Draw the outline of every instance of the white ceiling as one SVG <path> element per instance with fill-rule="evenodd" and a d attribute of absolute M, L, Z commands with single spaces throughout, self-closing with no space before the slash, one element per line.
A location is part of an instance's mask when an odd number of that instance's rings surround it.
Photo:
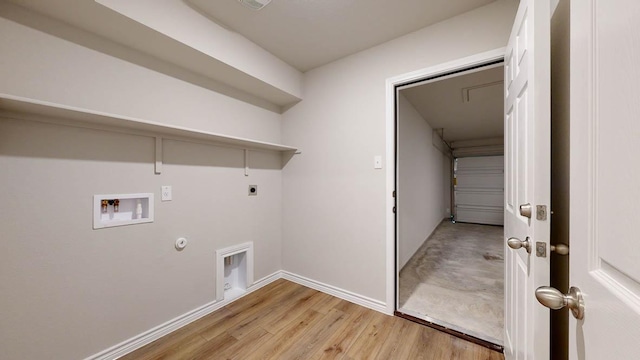
<path fill-rule="evenodd" d="M 446 19 L 490 3 L 496 0 L 404 0 L 400 1 L 384 0 L 274 0 L 260 11 L 254 11 L 234 0 L 185 0 L 212 20 L 244 36 L 289 64 L 303 72 L 346 56 L 382 43 Z"/>
<path fill-rule="evenodd" d="M 448 142 L 502 137 L 504 132 L 503 117 L 504 106 L 503 93 L 503 67 L 499 66 L 491 69 L 484 70 L 401 90 L 401 94 L 403 94 L 433 129 L 444 129 L 444 139 Z"/>

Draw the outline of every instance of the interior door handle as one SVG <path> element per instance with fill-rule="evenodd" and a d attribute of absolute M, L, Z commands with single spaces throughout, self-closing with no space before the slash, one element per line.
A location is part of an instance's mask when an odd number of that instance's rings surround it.
<path fill-rule="evenodd" d="M 543 286 L 536 289 L 535 294 L 536 297 L 539 302 L 546 307 L 556 310 L 564 308 L 565 306 L 569 308 L 576 319 L 580 320 L 584 318 L 584 314 L 585 308 L 582 294 L 579 288 L 575 287 L 571 287 L 567 295 L 552 287 Z"/>
<path fill-rule="evenodd" d="M 531 251 L 531 244 L 528 236 L 524 241 L 514 237 L 512 237 L 508 239 L 507 244 L 511 249 L 516 249 L 524 248 L 530 255 Z"/>
<path fill-rule="evenodd" d="M 555 245 L 551 245 L 550 249 L 551 249 L 552 252 L 554 252 L 559 255 L 568 255 L 569 253 L 569 249 L 568 245 L 564 244 L 559 244 Z"/>

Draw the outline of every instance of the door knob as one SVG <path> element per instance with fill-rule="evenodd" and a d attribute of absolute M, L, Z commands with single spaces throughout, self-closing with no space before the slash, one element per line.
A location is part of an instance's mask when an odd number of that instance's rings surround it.
<path fill-rule="evenodd" d="M 581 291 L 576 287 L 571 287 L 568 294 L 566 296 L 558 290 L 552 287 L 543 286 L 536 289 L 535 294 L 536 297 L 539 302 L 546 307 L 556 310 L 564 308 L 565 306 L 569 308 L 576 319 L 580 320 L 584 318 L 584 303 Z"/>
<path fill-rule="evenodd" d="M 530 203 L 526 203 L 519 206 L 519 209 L 520 215 L 529 218 L 531 218 L 532 214 L 532 207 Z"/>
<path fill-rule="evenodd" d="M 517 238 L 513 237 L 510 237 L 507 242 L 508 246 L 512 249 L 516 249 L 524 248 L 530 255 L 531 251 L 531 244 L 528 237 L 523 241 Z"/>
<path fill-rule="evenodd" d="M 559 255 L 568 255 L 569 253 L 569 247 L 565 244 L 558 244 L 556 245 L 551 245 L 551 251 L 554 252 Z"/>

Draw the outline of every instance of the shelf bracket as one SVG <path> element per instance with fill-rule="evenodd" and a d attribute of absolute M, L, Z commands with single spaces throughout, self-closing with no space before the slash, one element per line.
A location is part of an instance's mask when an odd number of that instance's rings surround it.
<path fill-rule="evenodd" d="M 163 141 L 162 137 L 155 137 L 155 174 L 161 174 L 162 170 L 162 164 L 163 159 L 162 155 L 163 149 Z"/>
<path fill-rule="evenodd" d="M 244 149 L 244 163 L 245 167 L 244 170 L 244 174 L 245 176 L 249 176 L 249 151 L 248 149 Z"/>

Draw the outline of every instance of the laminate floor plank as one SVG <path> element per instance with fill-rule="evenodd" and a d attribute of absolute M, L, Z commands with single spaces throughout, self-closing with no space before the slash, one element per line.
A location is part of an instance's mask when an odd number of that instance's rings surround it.
<path fill-rule="evenodd" d="M 425 327 L 420 330 L 419 336 L 409 354 L 409 358 L 417 360 L 444 360 L 453 359 L 452 349 L 446 345 L 446 341 L 451 341 L 451 336 L 449 335 L 430 328 Z"/>
<path fill-rule="evenodd" d="M 409 359 L 409 353 L 411 350 L 411 345 L 416 341 L 419 336 L 422 326 L 418 324 L 409 321 L 405 321 L 401 318 L 395 318 L 396 320 L 393 325 L 391 332 L 382 346 L 376 358 L 381 360 L 394 359 Z"/>
<path fill-rule="evenodd" d="M 301 360 L 306 360 L 310 358 L 312 353 L 316 351 L 335 331 L 347 319 L 348 315 L 336 309 L 332 309 L 328 314 L 315 324 L 300 338 L 298 342 L 287 351 L 283 353 L 282 359 Z"/>
<path fill-rule="evenodd" d="M 239 304 L 235 307 L 236 303 L 232 303 L 228 307 L 231 313 L 227 317 L 220 319 L 220 321 L 209 326 L 200 333 L 207 341 L 230 329 L 242 324 L 242 322 L 261 311 L 269 306 L 296 295 L 298 293 L 304 293 L 310 290 L 304 287 L 294 288 L 288 288 L 278 289 L 268 293 L 260 293 L 254 296 L 249 295 L 248 301 L 252 305 L 248 306 L 243 306 Z M 220 323 L 224 323 L 224 326 L 220 326 Z"/>
<path fill-rule="evenodd" d="M 360 359 L 399 360 L 407 359 L 450 360 L 505 360 L 502 354 L 472 343 L 398 317 L 389 316 L 286 280 L 278 280 L 240 299 L 121 358 L 125 360 L 222 359 L 250 360 L 263 359 L 301 359 L 318 360 L 331 359 L 354 360 Z"/>
<path fill-rule="evenodd" d="M 306 303 L 320 292 L 312 289 L 304 288 L 299 291 L 293 292 L 288 295 L 279 302 L 271 302 L 259 308 L 255 308 L 251 315 L 247 317 L 233 327 L 227 330 L 227 332 L 238 339 L 257 328 L 261 327 L 274 335 L 277 331 L 271 331 L 272 327 L 292 320 L 305 311 L 309 307 Z"/>
<path fill-rule="evenodd" d="M 268 316 L 263 326 L 263 328 L 273 334 L 276 334 L 299 316 L 306 311 L 323 298 L 322 293 L 314 290 L 303 297 L 299 299 L 295 302 L 284 308 L 283 311 L 273 312 L 272 316 Z"/>
<path fill-rule="evenodd" d="M 345 313 L 350 314 L 356 312 L 360 309 L 362 308 L 362 306 L 352 303 L 348 301 L 340 299 L 342 300 L 336 304 L 333 308 L 334 309 L 341 311 Z"/>
<path fill-rule="evenodd" d="M 251 354 L 256 351 L 256 349 L 272 340 L 273 335 L 261 328 L 257 328 L 245 336 L 242 340 L 237 342 L 216 356 L 216 359 L 235 360 L 244 360 Z"/>
<path fill-rule="evenodd" d="M 200 360 L 211 359 L 216 359 L 218 355 L 235 344 L 239 341 L 227 333 L 223 333 L 208 341 L 194 351 L 184 355 L 182 359 Z"/>
<path fill-rule="evenodd" d="M 323 315 L 313 310 L 308 310 L 297 319 L 286 327 L 276 336 L 274 336 L 273 341 L 266 344 L 260 347 L 252 354 L 247 357 L 248 360 L 261 359 L 282 359 L 282 354 L 297 343 L 306 330 L 322 319 Z"/>
<path fill-rule="evenodd" d="M 358 336 L 362 333 L 371 320 L 370 316 L 370 310 L 361 306 L 355 305 L 355 309 L 351 312 L 348 320 L 338 329 L 334 333 L 316 353 L 312 358 L 315 360 L 338 359 L 342 358 Z"/>
<path fill-rule="evenodd" d="M 200 331 L 230 314 L 227 309 L 223 308 L 215 312 L 193 322 L 165 336 L 157 341 L 155 341 L 131 353 L 119 358 L 119 360 L 153 360 L 161 358 L 161 355 L 165 354 L 170 350 L 188 341 L 187 339 L 195 334 L 199 336 Z"/>
<path fill-rule="evenodd" d="M 325 294 L 326 296 L 317 304 L 312 309 L 322 314 L 326 314 L 332 309 L 343 301 L 345 301 L 341 299 L 327 294 Z"/>
<path fill-rule="evenodd" d="M 395 321 L 395 317 L 376 312 L 372 317 L 371 321 L 347 352 L 347 354 L 350 358 L 367 360 L 376 358 L 377 354 L 389 335 Z"/>
<path fill-rule="evenodd" d="M 207 343 L 207 340 L 197 334 L 196 334 L 184 339 L 179 345 L 179 346 L 171 348 L 161 353 L 156 356 L 152 356 L 150 360 L 179 360 L 183 359 L 188 358 L 188 354 L 195 354 L 203 346 Z"/>

